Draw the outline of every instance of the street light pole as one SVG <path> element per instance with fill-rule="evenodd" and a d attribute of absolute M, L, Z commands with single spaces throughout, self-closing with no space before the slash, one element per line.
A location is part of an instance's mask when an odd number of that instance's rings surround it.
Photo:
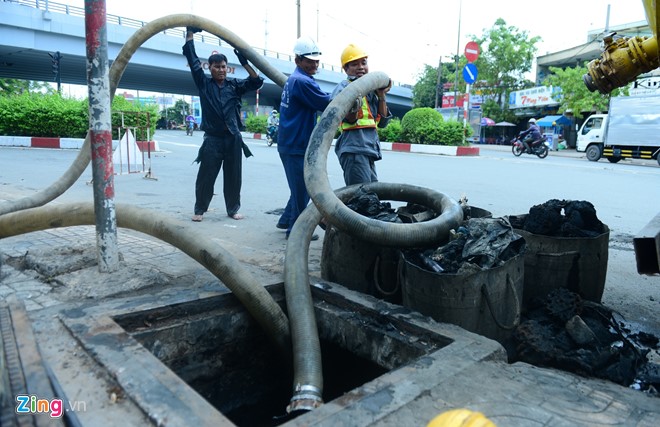
<path fill-rule="evenodd" d="M 458 25 L 457 46 L 455 60 L 455 75 L 454 98 L 454 107 L 458 106 L 457 105 L 458 91 L 458 73 L 459 55 L 460 41 L 461 23 L 462 1 L 463 0 L 459 0 L 459 12 Z"/>

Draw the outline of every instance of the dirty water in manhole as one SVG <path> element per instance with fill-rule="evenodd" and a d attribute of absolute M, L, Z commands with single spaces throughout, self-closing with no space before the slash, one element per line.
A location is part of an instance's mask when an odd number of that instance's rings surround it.
<path fill-rule="evenodd" d="M 239 426 L 280 426 L 301 413 L 286 415 L 286 408 L 293 391 L 293 376 L 291 364 L 279 356 L 261 329 L 231 293 L 201 300 L 164 306 L 111 316 L 116 328 L 138 342 L 176 375 L 233 423 Z M 313 286 L 315 311 L 322 353 L 324 387 L 323 400 L 328 402 L 397 368 L 401 367 L 450 344 L 451 339 L 391 315 L 384 314 Z M 266 287 L 280 305 L 284 305 L 283 286 L 276 285 Z M 122 372 L 123 366 L 114 366 L 107 356 L 103 363 L 110 371 Z M 140 365 L 140 355 L 136 353 L 125 358 Z M 91 350 L 99 355 L 93 348 L 96 337 L 86 338 Z M 112 327 L 94 327 L 107 336 Z M 153 412 L 143 407 L 146 413 Z"/>

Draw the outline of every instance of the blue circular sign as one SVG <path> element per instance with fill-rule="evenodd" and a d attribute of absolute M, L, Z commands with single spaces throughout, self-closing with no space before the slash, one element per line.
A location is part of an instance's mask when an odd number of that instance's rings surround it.
<path fill-rule="evenodd" d="M 469 63 L 464 66 L 462 74 L 464 79 L 467 84 L 471 84 L 475 82 L 477 78 L 478 74 L 477 68 L 475 64 L 471 63 Z"/>

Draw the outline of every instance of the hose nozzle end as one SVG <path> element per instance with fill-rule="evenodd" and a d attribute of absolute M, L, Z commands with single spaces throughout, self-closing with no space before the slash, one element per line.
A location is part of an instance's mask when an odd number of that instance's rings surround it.
<path fill-rule="evenodd" d="M 299 411 L 310 411 L 319 407 L 323 404 L 321 389 L 311 385 L 302 385 L 298 384 L 295 388 L 294 393 L 286 409 L 288 414 Z"/>

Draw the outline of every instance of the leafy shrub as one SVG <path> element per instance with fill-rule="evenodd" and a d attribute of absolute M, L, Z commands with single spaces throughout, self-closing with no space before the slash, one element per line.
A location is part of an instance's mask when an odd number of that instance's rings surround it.
<path fill-rule="evenodd" d="M 442 123 L 440 134 L 436 135 L 439 146 L 442 145 L 456 146 L 463 145 L 463 136 L 464 128 L 463 124 L 455 120 L 449 120 Z M 472 135 L 472 128 L 468 126 L 466 137 Z M 465 145 L 470 145 L 466 141 Z"/>
<path fill-rule="evenodd" d="M 56 137 L 69 138 L 84 138 L 89 128 L 89 112 L 88 101 L 62 97 L 60 94 L 25 93 L 0 98 L 0 134 L 16 136 Z M 113 138 L 117 138 L 116 129 L 123 124 L 120 111 L 124 111 L 124 118 L 123 125 L 127 127 L 137 127 L 136 140 L 147 140 L 146 128 L 149 128 L 149 140 L 153 136 L 158 115 L 157 107 L 135 105 L 129 102 L 122 97 L 116 96 L 112 104 L 112 118 Z M 146 111 L 151 114 L 148 123 Z"/>
<path fill-rule="evenodd" d="M 401 122 L 397 117 L 391 119 L 387 126 L 384 128 L 378 128 L 377 130 L 380 141 L 395 142 L 400 141 L 400 137 L 402 129 Z"/>
<path fill-rule="evenodd" d="M 133 103 L 120 96 L 116 96 L 112 102 L 112 120 L 113 138 L 118 138 L 117 130 L 122 124 L 123 117 L 123 127 L 133 128 L 136 140 L 141 141 L 152 140 L 159 116 L 158 107 L 154 105 L 142 105 Z"/>
<path fill-rule="evenodd" d="M 426 144 L 436 140 L 436 134 L 439 130 L 441 124 L 444 120 L 441 114 L 437 111 L 428 107 L 423 107 L 410 110 L 406 113 L 401 121 L 402 130 L 401 134 L 401 138 L 404 142 L 420 144 Z"/>
<path fill-rule="evenodd" d="M 246 130 L 253 133 L 261 133 L 265 134 L 267 131 L 267 116 L 263 115 L 258 116 L 248 112 L 248 116 L 245 122 Z"/>
<path fill-rule="evenodd" d="M 58 94 L 25 93 L 0 98 L 0 134 L 18 136 L 69 137 L 80 138 L 85 137 L 88 127 L 86 104 L 79 100 L 63 98 Z"/>
<path fill-rule="evenodd" d="M 454 120 L 445 121 L 442 116 L 437 110 L 428 107 L 412 109 L 405 114 L 401 122 L 401 141 L 410 143 L 434 145 L 444 145 L 455 146 L 463 144 L 463 124 Z M 468 127 L 468 137 L 471 133 L 471 128 Z"/>

